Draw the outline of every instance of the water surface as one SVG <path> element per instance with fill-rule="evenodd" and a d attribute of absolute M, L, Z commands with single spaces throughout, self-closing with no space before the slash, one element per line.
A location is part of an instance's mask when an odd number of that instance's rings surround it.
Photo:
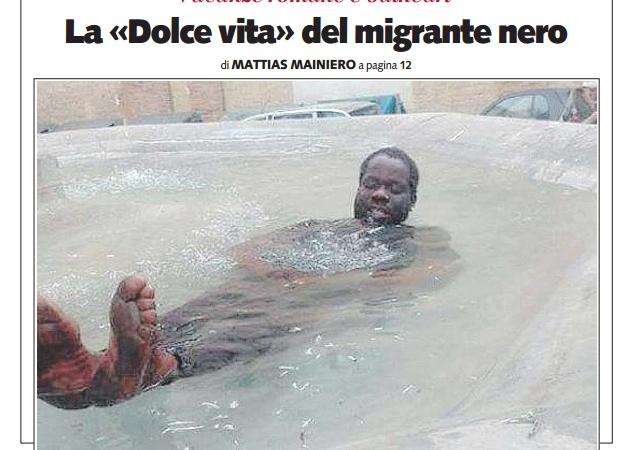
<path fill-rule="evenodd" d="M 240 275 L 231 248 L 250 239 L 307 219 L 333 220 L 350 217 L 361 159 L 385 143 L 400 145 L 418 162 L 421 174 L 419 201 L 406 223 L 415 226 L 440 226 L 452 236 L 451 246 L 460 257 L 460 272 L 438 288 L 412 290 L 392 283 L 365 297 L 348 294 L 349 279 L 342 277 L 300 287 L 295 295 L 323 305 L 312 328 L 297 329 L 293 344 L 250 361 L 160 387 L 114 407 L 64 412 L 38 401 L 38 441 L 40 448 L 150 448 L 155 449 L 258 448 L 508 448 L 592 448 L 596 439 L 596 193 L 539 180 L 499 165 L 492 166 L 438 151 L 436 134 L 415 138 L 393 122 L 391 133 L 345 134 L 346 124 L 220 129 L 206 139 L 184 130 L 174 139 L 137 140 L 123 145 L 96 133 L 92 149 L 75 141 L 90 142 L 90 136 L 71 136 L 66 144 L 40 141 L 39 151 L 53 156 L 39 178 L 37 289 L 52 296 L 80 323 L 84 340 L 94 351 L 103 347 L 108 336 L 108 301 L 120 278 L 137 270 L 146 273 L 155 287 L 160 311 L 170 310 Z M 388 258 L 378 249 L 370 256 Z M 337 296 L 346 301 L 322 301 Z"/>

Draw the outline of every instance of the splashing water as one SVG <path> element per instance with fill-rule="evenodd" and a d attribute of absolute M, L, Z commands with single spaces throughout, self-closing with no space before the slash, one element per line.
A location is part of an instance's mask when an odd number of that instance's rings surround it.
<path fill-rule="evenodd" d="M 290 269 L 308 273 L 316 273 L 330 274 L 355 270 L 373 268 L 392 261 L 406 255 L 406 249 L 397 247 L 382 241 L 388 230 L 384 227 L 373 228 L 367 231 L 351 229 L 344 230 L 340 234 L 340 229 L 336 226 L 339 222 L 321 224 L 311 229 L 304 235 L 294 240 L 288 245 L 262 251 L 260 255 L 261 259 L 283 269 Z"/>
<path fill-rule="evenodd" d="M 166 191 L 179 192 L 206 188 L 207 184 L 203 181 L 186 174 L 167 170 L 158 170 L 157 169 L 133 169 L 125 171 L 119 171 L 104 178 L 72 180 L 63 187 L 64 194 L 70 199 L 84 199 L 89 198 L 99 193 L 116 194 L 137 191 Z"/>

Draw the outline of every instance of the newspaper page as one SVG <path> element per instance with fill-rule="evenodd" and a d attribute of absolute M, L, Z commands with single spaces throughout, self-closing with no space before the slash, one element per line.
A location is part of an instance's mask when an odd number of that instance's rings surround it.
<path fill-rule="evenodd" d="M 562 449 L 625 448 L 622 402 L 613 402 L 613 2 L 460 0 L 179 0 L 23 2 L 19 3 L 20 85 L 19 153 L 12 161 L 11 205 L 20 210 L 20 238 L 9 241 L 14 282 L 5 333 L 12 354 L 3 385 L 13 405 L 2 448 L 79 449 L 335 449 Z"/>

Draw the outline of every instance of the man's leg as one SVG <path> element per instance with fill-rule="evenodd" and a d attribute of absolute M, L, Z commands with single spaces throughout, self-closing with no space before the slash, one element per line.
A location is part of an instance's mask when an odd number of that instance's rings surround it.
<path fill-rule="evenodd" d="M 55 305 L 41 296 L 38 300 L 38 396 L 49 403 L 66 408 L 79 408 L 91 405 L 107 405 L 131 397 L 143 389 L 163 383 L 169 377 L 174 375 L 177 369 L 176 358 L 157 347 L 157 321 L 153 290 L 142 276 L 131 276 L 122 281 L 112 299 L 110 314 L 111 329 L 109 347 L 104 353 L 92 354 L 82 345 L 77 325 Z"/>

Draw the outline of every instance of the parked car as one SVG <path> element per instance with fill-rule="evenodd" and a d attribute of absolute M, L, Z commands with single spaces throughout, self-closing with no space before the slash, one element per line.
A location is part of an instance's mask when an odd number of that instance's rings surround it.
<path fill-rule="evenodd" d="M 399 94 L 383 94 L 381 95 L 373 95 L 331 100 L 324 100 L 318 103 L 324 104 L 329 103 L 334 103 L 355 101 L 363 101 L 376 103 L 379 109 L 378 114 L 401 114 L 406 113 L 406 110 Z"/>
<path fill-rule="evenodd" d="M 325 103 L 291 109 L 287 109 L 254 115 L 243 119 L 245 121 L 270 121 L 294 119 L 342 118 L 346 118 L 369 115 L 376 115 L 379 111 L 377 104 L 372 102 L 337 102 L 333 103 Z"/>
<path fill-rule="evenodd" d="M 556 88 L 536 89 L 512 93 L 499 98 L 484 109 L 481 115 L 504 117 L 543 120 L 578 122 L 593 122 L 597 108 L 595 87 L 581 87 L 579 88 Z"/>

